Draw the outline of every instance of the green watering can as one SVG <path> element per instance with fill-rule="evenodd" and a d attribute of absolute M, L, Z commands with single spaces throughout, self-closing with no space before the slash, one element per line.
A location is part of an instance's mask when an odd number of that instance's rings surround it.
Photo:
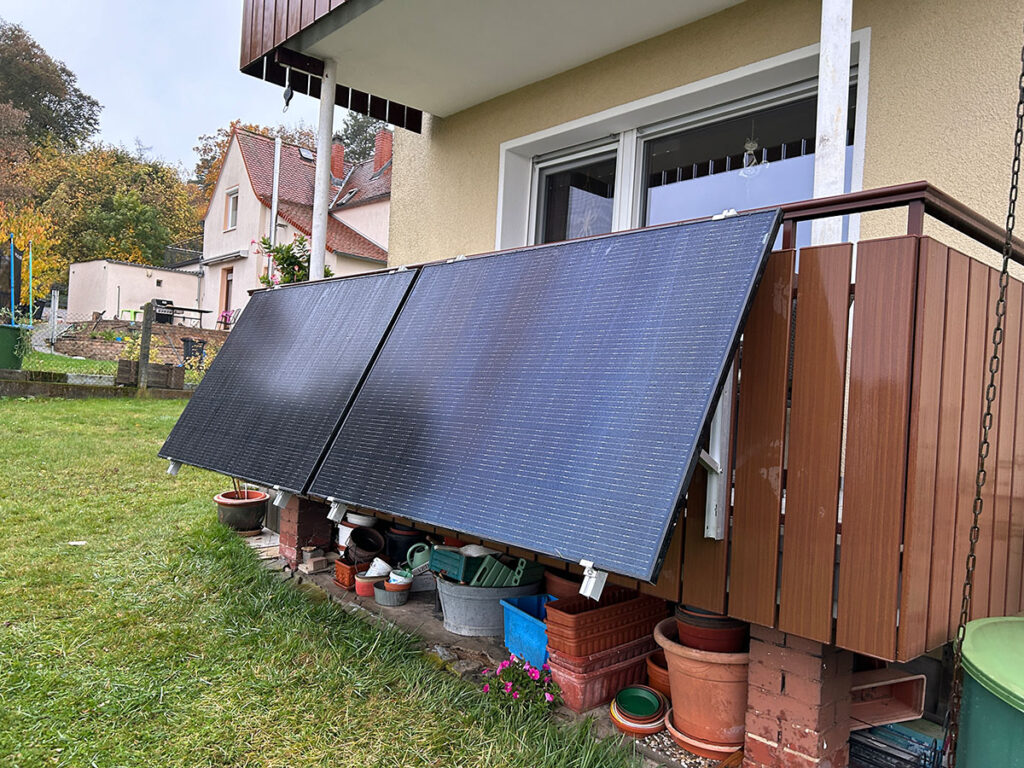
<path fill-rule="evenodd" d="M 410 547 L 407 553 L 407 559 L 410 569 L 414 569 L 422 565 L 429 563 L 431 554 L 431 546 L 425 543 L 421 542 Z"/>

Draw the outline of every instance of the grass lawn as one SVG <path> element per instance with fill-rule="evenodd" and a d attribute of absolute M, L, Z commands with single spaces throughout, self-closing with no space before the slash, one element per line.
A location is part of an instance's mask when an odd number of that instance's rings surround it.
<path fill-rule="evenodd" d="M 262 569 L 244 543 L 217 524 L 210 498 L 226 484 L 215 475 L 188 468 L 172 479 L 155 453 L 184 405 L 182 401 L 74 400 L 0 400 L 0 510 L 4 539 L 0 554 L 0 766 L 188 766 L 334 766 L 403 768 L 407 766 L 624 766 L 633 764 L 625 749 L 594 741 L 583 728 L 561 729 L 542 718 L 504 709 L 472 685 L 438 669 L 414 649 L 414 640 L 395 630 L 381 630 L 281 581 Z"/>
<path fill-rule="evenodd" d="M 117 360 L 96 360 L 70 357 L 33 350 L 23 359 L 22 366 L 23 370 L 30 370 L 69 373 L 116 374 Z"/>

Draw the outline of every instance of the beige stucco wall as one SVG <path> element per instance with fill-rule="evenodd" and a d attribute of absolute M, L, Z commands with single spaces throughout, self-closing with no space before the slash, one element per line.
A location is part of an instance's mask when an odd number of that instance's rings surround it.
<path fill-rule="evenodd" d="M 631 101 L 818 42 L 821 3 L 814 0 L 748 0 L 734 8 L 443 119 L 429 121 L 423 136 L 396 130 L 390 230 L 390 264 L 405 264 L 491 250 L 494 246 L 500 143 Z M 952 0 L 855 0 L 853 29 L 871 28 L 864 188 L 927 179 L 995 221 L 1003 220 L 1020 58 L 1020 29 L 1024 11 L 1019 0 L 979 0 L 966 4 Z M 895 233 L 903 214 L 867 215 L 862 223 L 864 237 Z"/>
<path fill-rule="evenodd" d="M 92 312 L 104 311 L 103 319 L 115 319 L 120 309 L 141 309 L 145 303 L 155 298 L 168 299 L 177 306 L 196 307 L 199 284 L 199 276 L 191 271 L 177 271 L 160 269 L 145 265 L 126 264 L 104 261 L 93 261 L 71 265 L 70 270 L 68 296 L 68 315 L 73 319 L 91 318 Z"/>
<path fill-rule="evenodd" d="M 387 251 L 389 238 L 389 212 L 390 204 L 388 200 L 380 201 L 357 206 L 353 208 L 342 207 L 335 210 L 332 215 L 381 247 Z"/>

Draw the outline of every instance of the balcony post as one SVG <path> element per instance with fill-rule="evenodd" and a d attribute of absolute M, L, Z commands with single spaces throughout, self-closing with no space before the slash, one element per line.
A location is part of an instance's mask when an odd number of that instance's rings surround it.
<path fill-rule="evenodd" d="M 329 213 L 328 209 L 330 196 L 331 162 L 336 80 L 336 62 L 331 59 L 324 59 L 321 87 L 316 161 L 314 183 L 314 197 L 311 232 L 309 280 L 318 280 L 324 277 L 327 226 Z"/>
<path fill-rule="evenodd" d="M 813 194 L 815 198 L 842 194 L 845 190 L 846 152 L 850 66 L 852 0 L 821 0 L 821 23 Z M 817 245 L 840 242 L 842 237 L 842 219 L 837 217 L 812 222 L 812 244 Z"/>

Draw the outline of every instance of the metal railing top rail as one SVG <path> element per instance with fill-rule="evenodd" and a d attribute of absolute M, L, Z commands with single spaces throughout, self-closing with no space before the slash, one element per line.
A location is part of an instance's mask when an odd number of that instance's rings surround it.
<path fill-rule="evenodd" d="M 796 247 L 796 223 L 841 215 L 848 215 L 901 207 L 908 208 L 907 235 L 923 235 L 925 215 L 930 216 L 992 250 L 1001 252 L 1005 241 L 1005 228 L 984 217 L 964 204 L 926 181 L 908 183 L 783 204 L 781 208 L 783 212 L 783 248 Z M 1012 257 L 1015 262 L 1024 265 L 1024 241 L 1015 238 Z"/>

